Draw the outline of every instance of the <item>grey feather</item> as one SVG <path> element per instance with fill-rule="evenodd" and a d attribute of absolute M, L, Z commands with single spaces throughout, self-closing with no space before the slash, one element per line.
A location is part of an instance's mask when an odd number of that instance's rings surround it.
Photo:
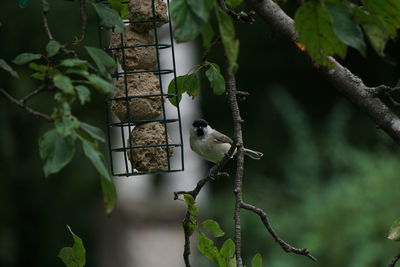
<path fill-rule="evenodd" d="M 227 143 L 232 144 L 233 142 L 233 140 L 227 136 L 221 133 L 216 130 L 212 130 L 214 131 L 211 134 L 211 135 L 216 143 Z"/>

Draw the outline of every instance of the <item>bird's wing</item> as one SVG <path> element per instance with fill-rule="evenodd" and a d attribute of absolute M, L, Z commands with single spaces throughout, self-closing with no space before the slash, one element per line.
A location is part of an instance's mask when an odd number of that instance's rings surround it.
<path fill-rule="evenodd" d="M 227 143 L 232 144 L 233 142 L 233 140 L 227 136 L 215 130 L 214 130 L 212 134 L 213 138 L 216 143 Z"/>

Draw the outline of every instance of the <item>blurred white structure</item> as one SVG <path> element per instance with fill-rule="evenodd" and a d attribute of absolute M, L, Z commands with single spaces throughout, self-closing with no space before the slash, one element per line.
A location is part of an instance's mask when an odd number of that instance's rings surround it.
<path fill-rule="evenodd" d="M 198 99 L 194 100 L 184 95 L 180 104 L 182 120 L 185 168 L 184 172 L 167 173 L 161 176 L 159 184 L 155 186 L 154 180 L 156 176 L 144 175 L 120 178 L 113 178 L 117 188 L 118 200 L 116 209 L 109 219 L 105 221 L 102 241 L 99 247 L 99 266 L 106 267 L 112 266 L 125 267 L 170 266 L 177 267 L 184 266 L 182 255 L 183 251 L 184 237 L 181 225 L 185 210 L 184 202 L 173 200 L 173 192 L 180 190 L 190 190 L 194 188 L 198 180 L 205 174 L 202 160 L 189 149 L 188 131 L 193 120 L 200 117 Z M 175 55 L 177 76 L 186 74 L 195 63 L 195 46 L 192 42 L 179 44 L 175 43 Z M 171 65 L 171 49 L 162 49 L 160 53 L 160 62 Z M 161 39 L 159 43 L 169 43 L 169 30 L 167 24 L 159 31 Z M 162 82 L 163 88 L 165 93 L 172 76 L 164 76 Z M 166 101 L 167 113 L 177 109 Z M 170 134 L 170 128 L 178 125 L 173 123 L 168 130 Z"/>

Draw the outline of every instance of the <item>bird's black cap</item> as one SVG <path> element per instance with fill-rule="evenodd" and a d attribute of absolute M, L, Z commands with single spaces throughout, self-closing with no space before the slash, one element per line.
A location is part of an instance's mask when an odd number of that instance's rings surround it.
<path fill-rule="evenodd" d="M 198 127 L 202 127 L 204 128 L 208 126 L 208 125 L 207 121 L 206 121 L 202 119 L 198 119 L 200 120 L 195 120 L 192 125 L 197 128 Z"/>

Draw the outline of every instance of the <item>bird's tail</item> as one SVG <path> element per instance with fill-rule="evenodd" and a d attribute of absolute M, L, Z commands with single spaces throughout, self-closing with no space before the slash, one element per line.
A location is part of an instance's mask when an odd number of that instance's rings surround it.
<path fill-rule="evenodd" d="M 244 151 L 245 155 L 246 155 L 255 160 L 259 160 L 263 155 L 263 153 L 255 151 L 245 148 L 244 147 Z"/>

